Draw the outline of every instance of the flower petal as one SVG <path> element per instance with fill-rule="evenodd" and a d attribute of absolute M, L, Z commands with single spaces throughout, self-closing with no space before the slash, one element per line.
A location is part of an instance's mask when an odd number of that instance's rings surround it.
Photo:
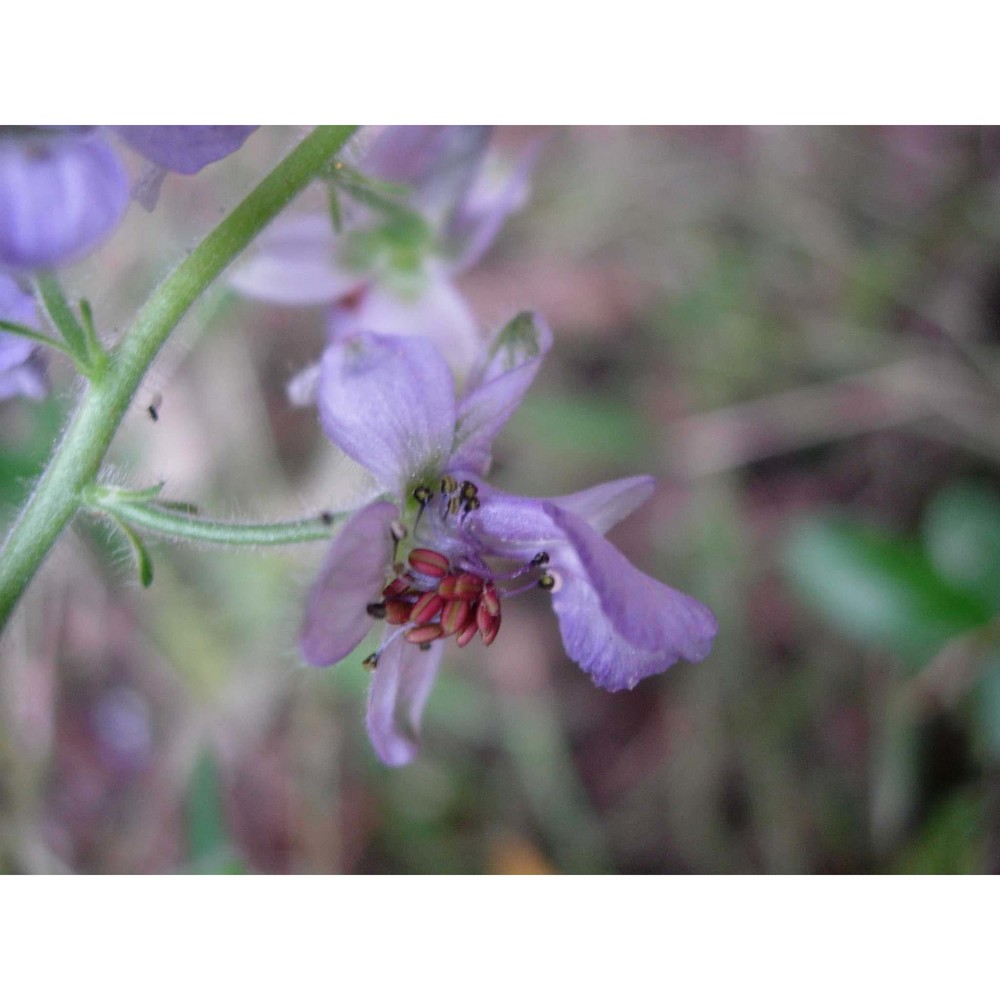
<path fill-rule="evenodd" d="M 392 561 L 393 545 L 390 530 L 391 523 L 398 515 L 398 509 L 390 503 L 376 502 L 355 513 L 336 536 L 318 577 L 310 591 L 300 645 L 303 658 L 312 665 L 323 666 L 337 662 L 353 650 L 367 634 L 374 622 L 366 610 L 367 604 L 380 601 L 387 568 Z"/>
<path fill-rule="evenodd" d="M 354 301 L 336 305 L 331 313 L 329 328 L 331 338 L 366 331 L 424 337 L 436 346 L 455 374 L 462 378 L 469 373 L 482 348 L 476 322 L 465 301 L 443 269 L 430 267 L 425 285 L 417 295 L 411 297 L 394 294 L 383 286 L 373 285 Z"/>
<path fill-rule="evenodd" d="M 382 653 L 374 672 L 368 700 L 367 725 L 370 739 L 380 759 L 388 766 L 402 766 L 412 762 L 418 751 L 422 715 L 442 658 L 444 647 L 440 642 L 433 643 L 430 649 L 424 650 L 417 645 L 404 641 L 396 634 L 389 637 L 389 642 Z"/>
<path fill-rule="evenodd" d="M 481 165 L 492 131 L 489 126 L 392 126 L 382 131 L 370 148 L 361 169 L 380 179 L 408 185 L 412 190 L 412 202 L 437 223 L 442 224 L 461 202 L 472 185 Z"/>
<path fill-rule="evenodd" d="M 28 339 L 0 330 L 0 400 L 20 395 L 37 399 L 44 398 L 48 388 L 44 363 L 37 349 L 37 344 Z M 33 299 L 9 276 L 0 272 L 0 319 L 30 327 L 37 326 L 37 313 Z"/>
<path fill-rule="evenodd" d="M 127 143 L 147 159 L 158 165 L 174 172 L 188 175 L 196 173 L 208 164 L 224 158 L 239 149 L 257 126 L 114 126 L 114 131 Z"/>
<path fill-rule="evenodd" d="M 395 496 L 405 496 L 411 480 L 424 476 L 436 477 L 451 452 L 455 421 L 454 387 L 450 369 L 433 345 L 422 338 L 364 333 L 336 339 L 322 355 L 318 402 L 322 426 L 333 442 L 372 473 Z"/>
<path fill-rule="evenodd" d="M 447 238 L 460 249 L 455 269 L 461 272 L 474 267 L 493 243 L 507 218 L 526 204 L 530 191 L 530 178 L 541 147 L 541 143 L 534 143 L 506 176 L 497 181 L 494 171 L 488 166 L 480 171 L 477 179 L 448 223 Z"/>
<path fill-rule="evenodd" d="M 341 268 L 335 261 L 336 238 L 329 216 L 323 213 L 311 213 L 278 218 L 257 240 L 254 251 L 235 269 L 230 279 L 231 286 L 244 296 L 279 305 L 306 306 L 330 303 L 363 287 L 365 279 L 354 272 Z"/>
<path fill-rule="evenodd" d="M 566 545 L 552 555 L 551 567 L 559 574 L 561 586 L 553 593 L 553 603 L 567 653 L 603 688 L 613 691 L 634 687 L 640 679 L 663 671 L 681 658 L 695 663 L 708 656 L 718 627 L 713 614 L 705 605 L 641 573 L 612 545 L 573 514 L 552 507 L 551 512 L 554 523 L 563 530 Z"/>
<path fill-rule="evenodd" d="M 124 213 L 128 202 L 128 181 L 124 168 L 111 146 L 92 129 L 28 130 L 0 139 L 0 265 L 16 268 L 42 268 L 58 266 L 86 254 L 110 233 Z"/>
<path fill-rule="evenodd" d="M 636 476 L 612 481 L 573 494 L 547 498 L 549 502 L 581 518 L 602 535 L 637 509 L 651 497 L 655 489 L 655 480 L 649 476 Z"/>
<path fill-rule="evenodd" d="M 453 468 L 483 474 L 489 469 L 492 441 L 516 409 L 533 380 L 552 343 L 552 332 L 540 314 L 525 312 L 519 314 L 500 331 L 489 348 L 484 366 L 459 404 L 455 452 L 451 462 Z"/>

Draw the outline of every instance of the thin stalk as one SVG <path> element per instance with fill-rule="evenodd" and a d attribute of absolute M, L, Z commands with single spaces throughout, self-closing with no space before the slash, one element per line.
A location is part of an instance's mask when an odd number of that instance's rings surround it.
<path fill-rule="evenodd" d="M 100 380 L 88 384 L 63 437 L 0 551 L 0 630 L 4 627 L 19 599 L 54 542 L 81 505 L 85 488 L 95 480 L 103 459 L 137 389 L 163 343 L 193 303 L 251 241 L 324 167 L 354 131 L 354 126 L 320 126 L 312 132 L 248 195 L 154 291 L 117 349 L 111 353 L 108 367 Z"/>

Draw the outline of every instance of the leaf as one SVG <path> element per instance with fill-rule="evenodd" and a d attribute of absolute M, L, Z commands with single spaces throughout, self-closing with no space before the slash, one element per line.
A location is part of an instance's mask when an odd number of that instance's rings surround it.
<path fill-rule="evenodd" d="M 114 523 L 126 538 L 131 546 L 141 584 L 144 588 L 148 588 L 153 582 L 153 562 L 140 536 L 132 528 L 117 517 L 105 510 L 104 513 L 108 513 Z"/>
<path fill-rule="evenodd" d="M 789 536 L 783 556 L 785 569 L 801 597 L 847 635 L 891 649 L 912 667 L 924 664 L 949 638 L 987 623 L 991 614 L 981 600 L 943 579 L 919 547 L 841 518 L 817 518 L 800 524 Z"/>
<path fill-rule="evenodd" d="M 954 584 L 974 593 L 992 610 L 1000 609 L 1000 499 L 995 492 L 980 484 L 968 482 L 954 484 L 940 491 L 928 507 L 923 527 L 925 545 L 931 560 L 942 576 Z"/>

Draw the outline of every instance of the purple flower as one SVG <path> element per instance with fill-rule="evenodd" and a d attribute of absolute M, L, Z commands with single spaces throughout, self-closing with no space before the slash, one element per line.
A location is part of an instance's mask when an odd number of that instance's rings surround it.
<path fill-rule="evenodd" d="M 367 714 L 368 732 L 380 759 L 393 766 L 409 763 L 417 753 L 421 717 L 448 638 L 462 648 L 479 635 L 487 646 L 498 637 L 504 600 L 535 586 L 550 592 L 567 653 L 603 688 L 612 691 L 631 688 L 642 678 L 661 672 L 681 658 L 696 662 L 709 654 L 717 622 L 707 607 L 639 572 L 602 535 L 652 495 L 653 481 L 645 476 L 616 481 L 568 496 L 539 499 L 504 494 L 485 483 L 493 438 L 518 405 L 550 345 L 552 337 L 541 318 L 522 313 L 497 336 L 459 399 L 447 364 L 429 340 L 361 333 L 333 341 L 323 356 L 318 398 L 323 429 L 340 448 L 368 469 L 391 499 L 372 502 L 351 516 L 335 540 L 309 596 L 301 642 L 304 660 L 319 667 L 339 661 L 361 643 L 377 619 L 386 623 L 377 652 L 365 662 L 374 669 Z"/>
<path fill-rule="evenodd" d="M 466 372 L 481 348 L 476 321 L 454 283 L 455 276 L 476 263 L 495 238 L 506 217 L 525 203 L 535 150 L 531 150 L 512 171 L 497 175 L 486 152 L 492 129 L 479 126 L 401 126 L 384 129 L 372 142 L 359 167 L 372 179 L 402 186 L 407 213 L 397 216 L 366 208 L 354 209 L 343 234 L 336 234 L 327 214 L 281 217 L 260 239 L 256 255 L 233 274 L 232 285 L 249 297 L 286 306 L 331 304 L 328 331 L 331 338 L 377 329 L 428 337 L 439 347 L 456 371 Z M 310 370 L 289 387 L 293 403 L 312 402 L 315 372 Z"/>
<path fill-rule="evenodd" d="M 31 340 L 0 330 L 0 401 L 20 395 L 36 399 L 44 397 L 48 388 L 44 365 L 36 345 Z M 9 276 L 0 271 L 0 319 L 32 328 L 38 323 L 33 299 Z"/>
<path fill-rule="evenodd" d="M 128 204 L 129 184 L 124 165 L 103 131 L 94 126 L 9 128 L 0 131 L 0 265 L 12 269 L 38 269 L 58 266 L 86 255 L 110 234 L 124 214 Z M 147 206 L 162 177 L 162 168 L 189 174 L 237 149 L 249 134 L 246 126 L 153 126 L 137 128 L 119 127 L 124 139 L 155 163 L 156 179 L 146 178 L 142 198 Z"/>

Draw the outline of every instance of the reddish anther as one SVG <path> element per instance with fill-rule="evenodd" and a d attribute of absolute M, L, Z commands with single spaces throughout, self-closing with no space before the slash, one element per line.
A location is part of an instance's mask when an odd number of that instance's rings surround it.
<path fill-rule="evenodd" d="M 425 624 L 433 620 L 441 611 L 446 603 L 436 592 L 429 592 L 422 595 L 413 606 L 410 615 L 410 621 L 419 625 Z"/>
<path fill-rule="evenodd" d="M 490 646 L 495 639 L 500 629 L 501 619 L 499 614 L 491 619 L 488 628 L 481 630 L 483 645 Z"/>
<path fill-rule="evenodd" d="M 468 573 L 444 576 L 438 586 L 437 592 L 447 600 L 457 600 L 471 601 L 478 597 L 484 587 L 484 581 L 478 576 Z"/>
<path fill-rule="evenodd" d="M 397 577 L 390 582 L 383 590 L 382 595 L 387 598 L 394 598 L 399 597 L 405 594 L 409 591 L 411 582 L 401 577 Z"/>
<path fill-rule="evenodd" d="M 409 554 L 409 563 L 416 571 L 427 576 L 441 578 L 446 576 L 449 566 L 447 557 L 433 550 L 422 548 L 416 548 Z"/>
<path fill-rule="evenodd" d="M 462 600 L 454 600 L 446 603 L 441 613 L 440 622 L 445 636 L 450 636 L 461 632 L 465 627 L 471 616 L 469 603 Z"/>
<path fill-rule="evenodd" d="M 439 638 L 443 635 L 443 630 L 439 624 L 425 624 L 412 629 L 405 633 L 404 637 L 406 641 L 415 644 L 429 643 Z"/>
<path fill-rule="evenodd" d="M 409 602 L 396 599 L 391 599 L 386 601 L 385 608 L 386 612 L 385 619 L 388 624 L 393 625 L 400 625 L 409 621 L 413 605 Z"/>
<path fill-rule="evenodd" d="M 490 627 L 493 616 L 483 601 L 477 607 L 475 620 L 478 630 L 485 633 Z"/>
<path fill-rule="evenodd" d="M 484 584 L 481 600 L 481 607 L 485 607 L 488 612 L 491 616 L 499 614 L 500 610 L 500 601 L 494 584 L 491 582 Z"/>
<path fill-rule="evenodd" d="M 474 637 L 477 633 L 478 629 L 475 620 L 471 620 L 465 627 L 462 632 L 456 636 L 456 642 L 459 648 L 464 648 Z"/>

